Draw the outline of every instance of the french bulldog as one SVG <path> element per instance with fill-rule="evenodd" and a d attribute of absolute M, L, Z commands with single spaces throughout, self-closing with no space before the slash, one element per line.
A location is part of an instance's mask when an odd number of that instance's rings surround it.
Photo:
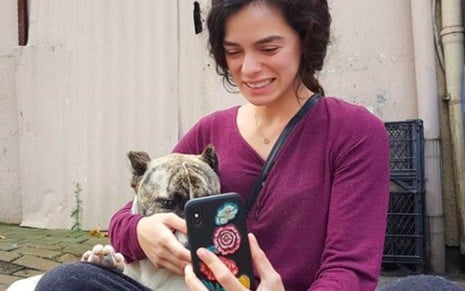
<path fill-rule="evenodd" d="M 218 159 L 214 149 L 211 145 L 206 147 L 200 155 L 179 154 L 173 153 L 154 159 L 144 152 L 129 152 L 128 157 L 132 167 L 132 175 L 131 186 L 136 193 L 132 203 L 132 213 L 148 216 L 158 213 L 165 213 L 172 212 L 184 219 L 184 205 L 189 199 L 216 194 L 220 193 L 220 184 L 218 172 Z M 121 270 L 125 274 L 153 290 L 185 290 L 184 277 L 154 265 L 147 259 L 126 264 L 122 255 L 109 246 L 96 245 L 92 250 L 84 253 L 82 257 L 83 261 L 92 262 Z M 188 242 L 186 235 L 175 231 L 175 237 L 186 247 Z"/>

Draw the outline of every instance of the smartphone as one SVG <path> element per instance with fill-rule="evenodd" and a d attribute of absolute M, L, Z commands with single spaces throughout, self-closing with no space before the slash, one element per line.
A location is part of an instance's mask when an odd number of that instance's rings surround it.
<path fill-rule="evenodd" d="M 193 269 L 195 273 L 209 290 L 224 290 L 216 280 L 209 268 L 197 257 L 196 250 L 201 247 L 207 248 L 218 256 L 245 287 L 254 290 L 255 288 L 255 280 L 252 265 L 249 243 L 247 234 L 246 217 L 246 213 L 240 195 L 236 193 L 225 193 L 216 195 L 192 199 L 187 202 L 185 206 L 185 213 L 189 243 L 192 259 Z"/>

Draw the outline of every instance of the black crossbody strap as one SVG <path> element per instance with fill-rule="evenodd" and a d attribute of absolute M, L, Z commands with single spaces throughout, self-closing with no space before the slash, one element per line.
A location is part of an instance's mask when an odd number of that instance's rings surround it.
<path fill-rule="evenodd" d="M 307 100 L 297 113 L 293 116 L 284 129 L 278 138 L 271 151 L 261 171 L 260 175 L 258 179 L 255 183 L 249 196 L 246 206 L 247 213 L 250 212 L 266 179 L 274 164 L 276 158 L 282 146 L 285 142 L 295 126 L 301 119 L 322 97 L 318 94 L 314 94 Z"/>

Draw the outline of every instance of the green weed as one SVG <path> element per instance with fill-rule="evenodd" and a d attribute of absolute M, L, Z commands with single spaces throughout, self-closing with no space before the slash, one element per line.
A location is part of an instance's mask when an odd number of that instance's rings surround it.
<path fill-rule="evenodd" d="M 75 181 L 74 185 L 75 187 L 74 192 L 75 202 L 75 206 L 72 211 L 70 215 L 70 216 L 73 220 L 73 224 L 71 228 L 71 231 L 82 231 L 81 227 L 81 223 L 82 217 L 81 218 L 82 208 L 82 201 L 80 197 L 81 195 L 82 189 L 79 183 Z"/>

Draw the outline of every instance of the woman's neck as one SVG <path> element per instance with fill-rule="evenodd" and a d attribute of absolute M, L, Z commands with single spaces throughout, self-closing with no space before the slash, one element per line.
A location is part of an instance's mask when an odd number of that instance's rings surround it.
<path fill-rule="evenodd" d="M 299 111 L 302 106 L 313 94 L 310 90 L 303 86 L 301 86 L 298 91 L 293 94 L 293 95 L 286 98 L 278 98 L 275 102 L 265 105 L 258 106 L 251 104 L 253 108 L 254 113 L 257 123 L 264 125 L 271 125 L 279 123 L 287 122 Z"/>

